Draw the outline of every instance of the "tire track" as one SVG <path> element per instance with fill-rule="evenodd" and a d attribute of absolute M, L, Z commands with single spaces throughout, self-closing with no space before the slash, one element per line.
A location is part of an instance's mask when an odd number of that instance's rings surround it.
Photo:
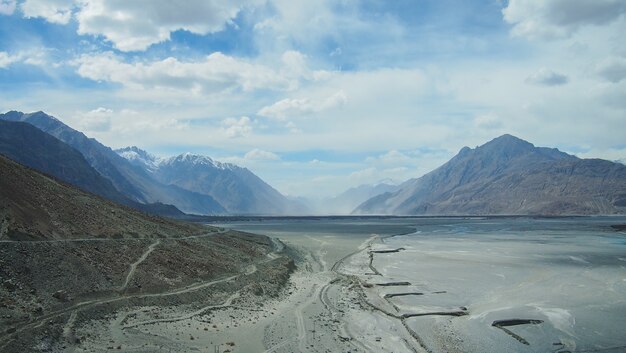
<path fill-rule="evenodd" d="M 223 278 L 206 282 L 203 282 L 164 292 L 154 293 L 122 294 L 114 297 L 110 297 L 97 300 L 87 300 L 62 309 L 39 316 L 36 320 L 24 323 L 15 327 L 13 331 L 0 336 L 0 351 L 11 341 L 13 337 L 24 331 L 35 328 L 43 324 L 49 320 L 71 312 L 75 312 L 87 308 L 99 305 L 111 303 L 131 299 L 135 299 L 161 297 L 173 296 L 195 291 L 202 289 L 221 283 L 231 281 L 241 276 L 253 274 L 258 270 L 256 266 L 252 265 L 247 267 L 243 272 Z M 274 260 L 270 258 L 256 263 L 261 264 Z"/>
<path fill-rule="evenodd" d="M 140 264 L 146 260 L 150 254 L 160 243 L 160 239 L 157 239 L 154 243 L 150 245 L 137 261 L 132 264 L 131 265 L 128 273 L 124 283 L 120 288 L 119 291 L 122 292 L 126 290 L 130 281 L 132 278 L 139 264 Z"/>

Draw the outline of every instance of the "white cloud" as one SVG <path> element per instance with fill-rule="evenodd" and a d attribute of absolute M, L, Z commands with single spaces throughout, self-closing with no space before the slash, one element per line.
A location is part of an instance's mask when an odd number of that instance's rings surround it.
<path fill-rule="evenodd" d="M 135 0 L 131 1 L 109 0 L 26 0 L 21 7 L 25 17 L 41 17 L 52 23 L 67 24 L 72 17 L 73 9 L 78 25 L 78 33 L 98 36 L 102 36 L 109 41 L 118 49 L 124 51 L 132 51 L 143 50 L 153 44 L 169 40 L 171 33 L 177 30 L 183 30 L 202 35 L 223 30 L 239 13 L 244 7 L 260 4 L 261 0 L 236 0 L 227 2 L 216 0 L 188 0 L 181 2 L 174 2 L 166 0 Z M 3 0 L 3 4 L 7 3 L 7 13 L 14 2 Z"/>
<path fill-rule="evenodd" d="M 2 69 L 6 68 L 13 63 L 19 60 L 18 59 L 18 58 L 14 56 L 9 55 L 7 52 L 0 52 L 0 69 Z"/>
<path fill-rule="evenodd" d="M 225 134 L 226 137 L 231 138 L 246 137 L 250 135 L 252 131 L 252 122 L 248 117 L 244 116 L 238 119 L 234 118 L 227 118 L 222 121 L 222 127 L 221 131 Z"/>
<path fill-rule="evenodd" d="M 567 83 L 569 79 L 566 75 L 559 73 L 553 71 L 545 68 L 541 68 L 540 70 L 532 74 L 526 78 L 525 82 L 536 85 L 551 86 L 563 85 Z"/>
<path fill-rule="evenodd" d="M 51 49 L 40 47 L 35 47 L 26 49 L 13 54 L 12 55 L 6 52 L 0 51 L 0 69 L 5 68 L 15 63 L 21 63 L 36 66 L 44 67 L 44 69 L 49 69 L 48 65 L 50 64 L 48 60 L 48 56 Z M 49 66 L 56 67 L 56 63 Z"/>
<path fill-rule="evenodd" d="M 601 25 L 611 22 L 626 13 L 626 2 L 622 0 L 510 0 L 507 7 L 502 10 L 505 21 L 513 25 L 512 35 L 534 38 L 552 39 L 568 37 L 580 27 L 588 25 Z"/>
<path fill-rule="evenodd" d="M 182 90 L 194 93 L 208 93 L 235 90 L 251 91 L 259 89 L 280 90 L 288 90 L 298 85 L 299 78 L 283 74 L 267 66 L 253 63 L 217 52 L 199 61 L 187 62 L 171 57 L 162 60 L 146 63 L 126 63 L 112 53 L 105 53 L 98 55 L 83 55 L 75 62 L 78 66 L 77 73 L 83 77 L 98 81 L 105 81 L 119 83 L 128 87 L 142 89 L 150 88 Z"/>
<path fill-rule="evenodd" d="M 60 24 L 68 24 L 72 15 L 73 0 L 26 0 L 21 5 L 21 9 L 25 17 L 40 17 L 46 19 L 48 22 Z"/>
<path fill-rule="evenodd" d="M 82 131 L 93 132 L 98 132 L 109 131 L 111 128 L 111 120 L 114 113 L 113 110 L 101 107 L 98 108 L 80 115 L 80 120 L 79 127 Z"/>
<path fill-rule="evenodd" d="M 280 160 L 280 157 L 274 153 L 256 148 L 248 152 L 244 155 L 244 158 L 248 160 L 263 160 L 265 161 Z"/>
<path fill-rule="evenodd" d="M 322 100 L 316 101 L 311 101 L 309 98 L 295 99 L 286 98 L 268 106 L 262 108 L 256 113 L 260 116 L 274 119 L 284 121 L 288 119 L 295 118 L 302 116 L 325 111 L 345 105 L 347 101 L 347 94 L 342 90 L 333 95 Z"/>
<path fill-rule="evenodd" d="M 493 130 L 501 128 L 503 126 L 503 122 L 494 114 L 491 113 L 489 114 L 480 115 L 474 118 L 473 122 L 475 127 L 480 129 Z"/>
<path fill-rule="evenodd" d="M 0 0 L 0 15 L 11 15 L 14 13 L 16 6 L 16 0 Z"/>
<path fill-rule="evenodd" d="M 313 113 L 315 109 L 309 99 L 291 99 L 287 98 L 279 101 L 269 106 L 261 108 L 257 113 L 260 116 L 271 118 L 278 120 L 286 120 L 290 118 Z"/>
<path fill-rule="evenodd" d="M 290 121 L 286 123 L 285 126 L 290 132 L 290 133 L 295 134 L 302 133 L 302 129 L 301 131 L 294 122 Z"/>
<path fill-rule="evenodd" d="M 608 81 L 615 83 L 617 83 L 625 79 L 626 79 L 626 57 L 611 57 L 606 59 L 599 63 L 596 67 L 596 73 Z"/>
<path fill-rule="evenodd" d="M 97 137 L 106 136 L 115 136 L 117 140 L 122 136 L 133 136 L 135 139 L 138 134 L 149 132 L 152 133 L 159 133 L 186 130 L 189 126 L 188 122 L 155 114 L 143 114 L 137 111 L 130 109 L 113 109 L 101 107 L 89 111 L 76 113 L 71 120 L 79 130 L 92 134 Z"/>
<path fill-rule="evenodd" d="M 411 158 L 405 154 L 399 151 L 395 150 L 391 150 L 376 157 L 370 157 L 366 158 L 366 163 L 378 165 L 392 165 L 405 164 L 411 162 Z"/>
<path fill-rule="evenodd" d="M 312 81 L 320 81 L 328 79 L 333 76 L 331 72 L 322 70 L 316 71 L 312 70 L 308 67 L 306 55 L 294 50 L 287 50 L 282 54 L 281 59 L 283 66 L 283 71 L 291 76 L 300 77 Z"/>

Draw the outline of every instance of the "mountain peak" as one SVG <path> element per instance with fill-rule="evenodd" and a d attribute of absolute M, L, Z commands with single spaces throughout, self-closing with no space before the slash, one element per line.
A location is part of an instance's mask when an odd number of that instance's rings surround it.
<path fill-rule="evenodd" d="M 231 170 L 240 168 L 230 163 L 223 163 L 216 161 L 211 158 L 207 156 L 194 153 L 190 152 L 186 152 L 177 156 L 175 156 L 163 161 L 162 163 L 167 164 L 178 164 L 182 163 L 197 166 L 206 166 L 211 168 L 215 168 L 225 170 Z"/>
<path fill-rule="evenodd" d="M 115 150 L 116 153 L 129 161 L 134 164 L 144 167 L 148 170 L 154 172 L 158 167 L 159 163 L 161 163 L 162 159 L 151 154 L 146 151 L 141 149 L 136 146 L 126 147 Z"/>
<path fill-rule="evenodd" d="M 504 134 L 484 144 L 483 146 L 499 146 L 497 147 L 506 146 L 515 146 L 527 148 L 531 148 L 535 146 L 529 142 L 512 135 L 508 134 Z"/>

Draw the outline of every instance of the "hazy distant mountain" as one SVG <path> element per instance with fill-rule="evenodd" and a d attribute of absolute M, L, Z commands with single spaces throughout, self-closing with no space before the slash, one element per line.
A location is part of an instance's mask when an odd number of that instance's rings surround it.
<path fill-rule="evenodd" d="M 180 235 L 198 234 L 204 231 L 202 226 L 177 222 L 147 215 L 118 205 L 82 191 L 68 184 L 64 184 L 10 160 L 0 155 L 0 238 L 8 238 L 18 240 L 43 239 L 59 239 L 89 237 L 130 237 L 147 236 L 170 237 Z"/>
<path fill-rule="evenodd" d="M 176 185 L 181 188 L 210 196 L 217 200 L 230 214 L 294 214 L 303 212 L 302 208 L 292 201 L 288 199 L 247 169 L 232 164 L 217 162 L 206 156 L 188 153 L 165 159 L 158 158 L 136 147 L 128 147 L 115 151 L 121 156 L 150 173 L 155 179 L 164 184 Z"/>
<path fill-rule="evenodd" d="M 374 185 L 366 184 L 351 188 L 332 198 L 324 200 L 322 202 L 324 213 L 331 214 L 349 214 L 358 206 L 362 203 L 371 198 L 382 194 L 398 190 L 399 186 L 385 183 L 381 183 Z"/>
<path fill-rule="evenodd" d="M 13 121 L 22 121 L 30 124 L 64 142 L 81 153 L 90 165 L 103 176 L 110 180 L 116 189 L 128 197 L 141 203 L 161 203 L 174 205 L 181 210 L 188 213 L 207 214 L 220 214 L 225 213 L 224 208 L 210 196 L 183 189 L 174 185 L 165 185 L 154 179 L 146 169 L 132 164 L 126 159 L 120 156 L 111 149 L 103 145 L 96 140 L 87 137 L 82 133 L 71 128 L 57 119 L 42 112 L 27 114 L 11 111 L 5 114 L 0 114 L 0 120 Z"/>
<path fill-rule="evenodd" d="M 451 214 L 544 214 L 548 215 L 567 214 L 603 214 L 626 213 L 626 166 L 608 161 L 596 159 L 580 159 L 554 149 L 536 147 L 532 144 L 510 135 L 504 135 L 474 149 L 465 147 L 447 163 L 418 179 L 412 179 L 402 184 L 398 191 L 372 198 L 360 205 L 354 212 L 360 214 L 434 215 Z"/>
<path fill-rule="evenodd" d="M 110 181 L 101 175 L 87 163 L 82 154 L 61 141 L 29 124 L 21 122 L 13 122 L 0 120 L 0 153 L 14 161 L 73 185 L 83 190 L 105 198 L 112 201 L 149 213 L 170 216 L 180 216 L 184 214 L 174 206 L 162 204 L 142 204 L 130 199 L 117 190 Z"/>

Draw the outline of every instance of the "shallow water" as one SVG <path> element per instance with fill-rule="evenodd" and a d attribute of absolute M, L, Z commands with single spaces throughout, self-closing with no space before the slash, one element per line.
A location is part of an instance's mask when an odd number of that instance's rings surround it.
<path fill-rule="evenodd" d="M 363 281 L 407 281 L 409 286 L 379 288 L 378 295 L 393 294 L 387 301 L 396 307 L 399 314 L 426 314 L 406 319 L 407 325 L 420 335 L 424 345 L 432 351 L 521 352 L 545 352 L 588 351 L 618 352 L 626 350 L 626 233 L 614 231 L 609 225 L 626 223 L 626 217 L 586 217 L 582 218 L 458 218 L 334 219 L 274 220 L 263 222 L 240 222 L 226 225 L 233 228 L 287 238 L 293 243 L 300 236 L 325 234 L 329 241 L 351 238 L 365 239 L 373 234 L 381 236 L 381 242 L 373 245 L 372 250 L 404 248 L 396 253 L 375 253 L 372 264 L 383 276 L 365 276 Z M 492 325 L 496 321 L 513 319 L 533 320 L 527 323 L 499 328 Z M 431 314 L 464 311 L 468 314 L 461 317 Z"/>

